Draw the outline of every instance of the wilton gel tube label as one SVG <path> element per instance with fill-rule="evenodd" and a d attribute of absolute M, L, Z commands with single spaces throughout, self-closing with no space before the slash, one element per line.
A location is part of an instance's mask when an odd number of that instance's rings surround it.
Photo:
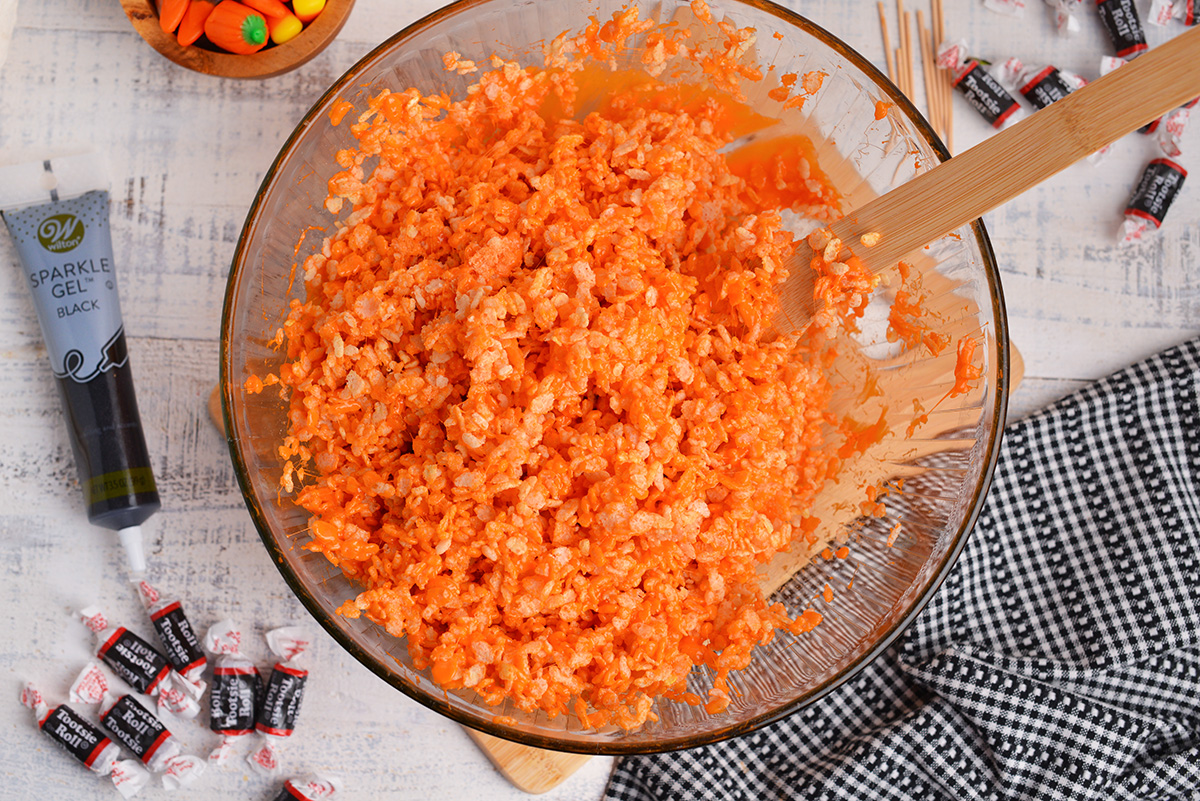
<path fill-rule="evenodd" d="M 55 377 L 84 383 L 110 369 L 123 366 L 128 358 L 124 343 L 108 219 L 107 191 L 95 190 L 67 200 L 5 212 L 4 217 L 22 256 L 25 275 L 35 298 L 35 305 Z"/>
<path fill-rule="evenodd" d="M 144 573 L 146 565 L 139 526 L 161 507 L 141 424 L 122 322 L 108 214 L 108 179 L 101 159 L 90 153 L 0 167 L 0 210 L 20 256 L 22 272 L 31 291 L 53 375 L 57 384 L 90 523 L 119 532 L 131 571 Z"/>

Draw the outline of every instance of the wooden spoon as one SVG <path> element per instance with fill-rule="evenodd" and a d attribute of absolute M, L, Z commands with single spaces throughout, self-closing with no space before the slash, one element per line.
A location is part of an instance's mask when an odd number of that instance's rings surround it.
<path fill-rule="evenodd" d="M 913 251 L 961 227 L 1117 139 L 1200 95 L 1200 27 L 1191 29 L 1007 129 L 857 209 L 830 226 L 833 233 L 874 273 L 879 273 Z M 816 312 L 813 288 L 812 249 L 803 241 L 789 262 L 790 276 L 780 291 L 781 311 L 774 325 L 782 333 L 804 328 Z M 862 234 L 879 233 L 879 242 L 872 247 L 860 247 Z"/>

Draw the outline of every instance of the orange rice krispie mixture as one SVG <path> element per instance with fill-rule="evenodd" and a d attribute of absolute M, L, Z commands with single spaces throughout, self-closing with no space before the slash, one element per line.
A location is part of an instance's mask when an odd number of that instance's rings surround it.
<path fill-rule="evenodd" d="M 775 291 L 794 243 L 781 221 L 781 206 L 819 217 L 836 216 L 837 197 L 810 159 L 729 161 L 721 149 L 733 139 L 738 117 L 714 92 L 683 91 L 649 79 L 629 82 L 586 115 L 575 110 L 582 62 L 605 62 L 634 33 L 647 37 L 650 73 L 673 54 L 689 54 L 719 90 L 737 92 L 733 76 L 756 77 L 737 62 L 749 33 L 724 26 L 719 44 L 691 53 L 681 29 L 653 28 L 633 11 L 553 43 L 544 70 L 494 60 L 463 100 L 383 90 L 352 123 L 358 147 L 337 154 L 344 171 L 330 182 L 331 209 L 352 204 L 347 222 L 304 266 L 306 300 L 293 302 L 283 331 L 288 356 L 279 376 L 291 399 L 285 486 L 312 515 L 311 544 L 365 589 L 341 613 L 366 616 L 406 642 L 414 662 L 444 688 L 471 688 L 490 703 L 578 716 L 588 725 L 640 726 L 659 695 L 721 711 L 729 703 L 728 672 L 747 666 L 753 649 L 781 628 L 802 633 L 821 621 L 813 609 L 796 617 L 763 599 L 754 570 L 813 529 L 805 510 L 840 461 L 827 439 L 829 387 L 820 360 L 802 337 L 774 335 Z M 712 668 L 716 679 L 706 699 L 685 691 L 688 674 L 699 664 Z M 468 74 L 478 67 L 449 53 L 446 67 Z"/>

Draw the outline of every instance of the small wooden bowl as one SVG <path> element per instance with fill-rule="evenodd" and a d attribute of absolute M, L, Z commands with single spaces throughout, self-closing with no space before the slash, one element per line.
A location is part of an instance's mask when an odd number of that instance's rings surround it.
<path fill-rule="evenodd" d="M 240 55 L 208 50 L 194 45 L 187 47 L 180 46 L 174 34 L 165 33 L 160 26 L 156 7 L 153 0 L 121 0 L 122 7 L 136 30 L 158 52 L 175 63 L 201 73 L 230 78 L 264 78 L 284 73 L 302 65 L 322 51 L 336 36 L 345 22 L 354 4 L 354 0 L 328 0 L 322 12 L 297 36 L 281 45 L 272 45 L 251 55 Z"/>

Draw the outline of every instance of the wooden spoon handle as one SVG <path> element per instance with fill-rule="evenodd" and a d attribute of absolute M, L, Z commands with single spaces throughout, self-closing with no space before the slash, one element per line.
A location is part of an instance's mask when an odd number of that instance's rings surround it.
<path fill-rule="evenodd" d="M 851 246 L 868 267 L 876 271 L 889 267 L 910 252 L 966 224 L 1113 141 L 1200 95 L 1200 26 L 1178 36 L 955 157 L 874 200 L 831 226 L 834 234 Z M 882 236 L 874 248 L 856 248 L 860 234 L 876 231 Z"/>

